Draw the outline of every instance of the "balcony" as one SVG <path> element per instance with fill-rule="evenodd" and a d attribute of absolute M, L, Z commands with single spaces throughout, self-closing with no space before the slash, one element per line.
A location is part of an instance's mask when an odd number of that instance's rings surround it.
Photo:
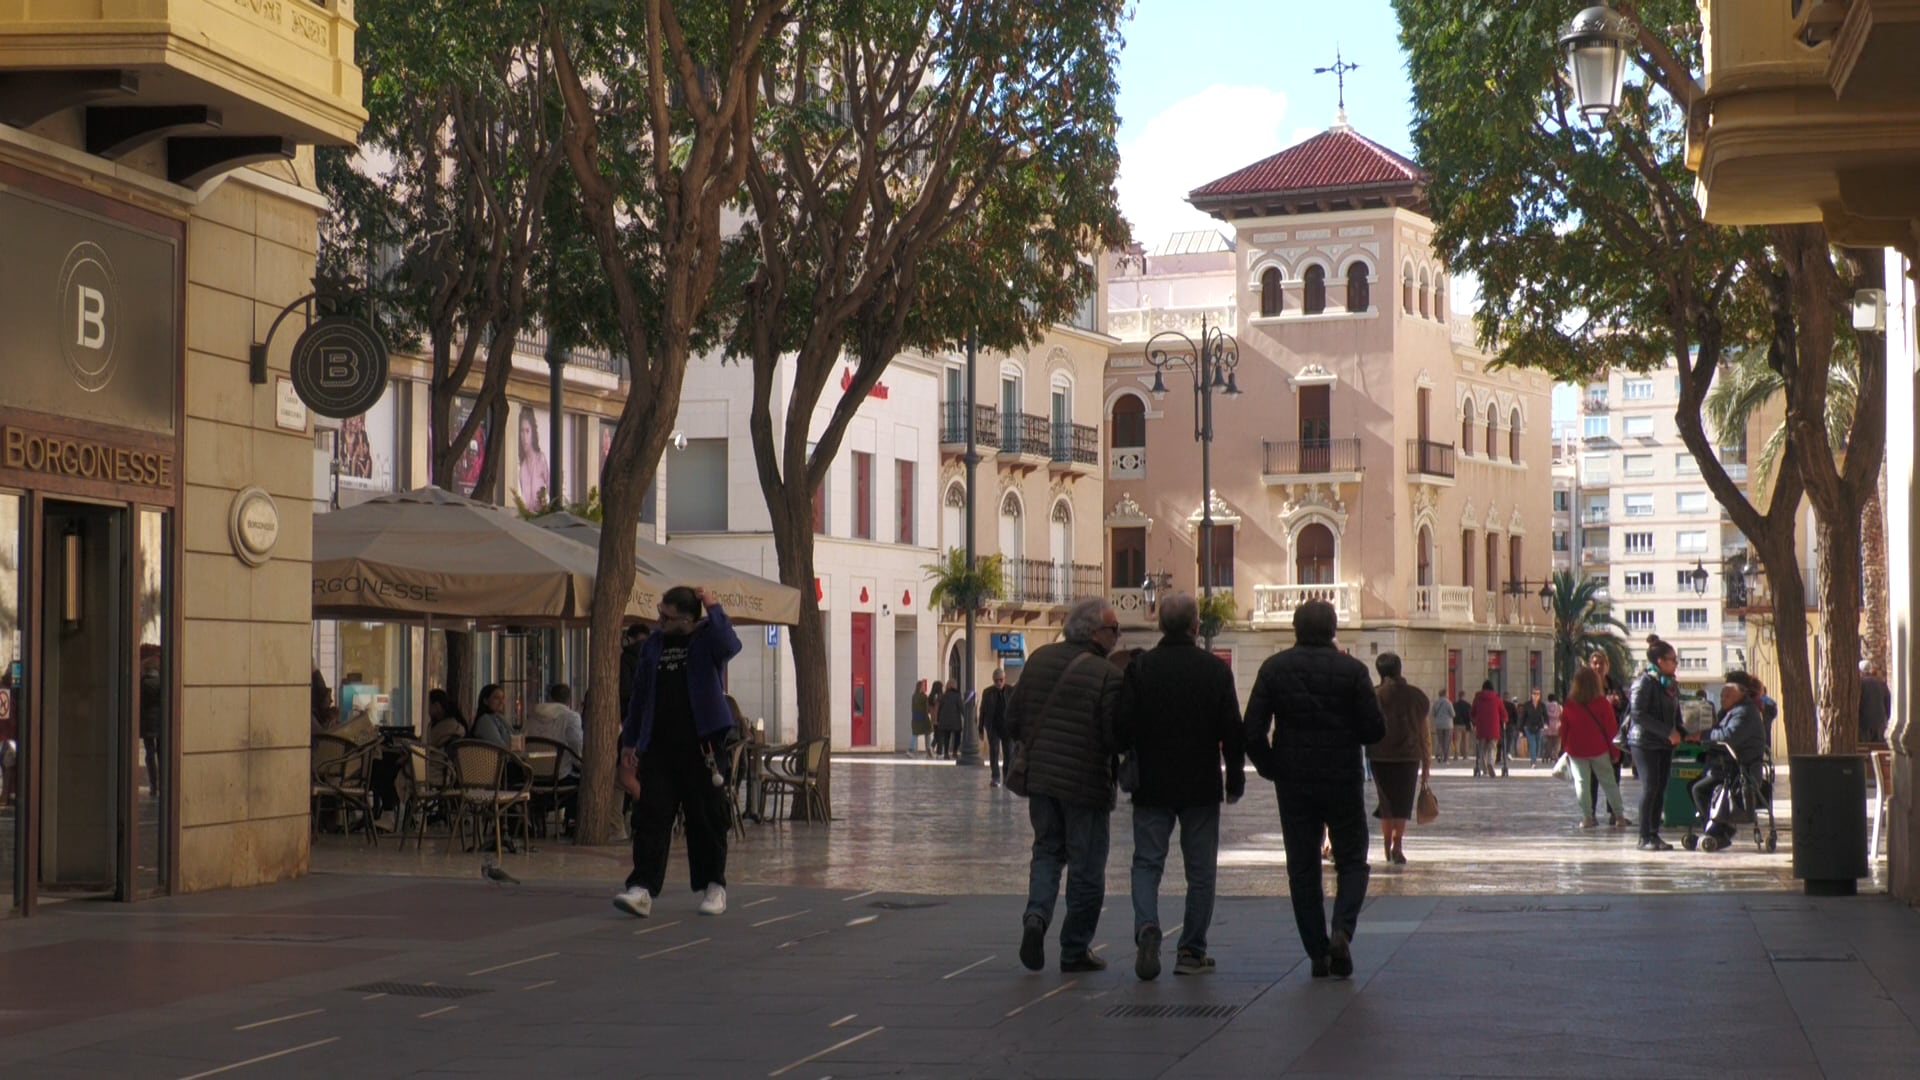
<path fill-rule="evenodd" d="M 1098 471 L 1098 429 L 1086 425 L 1051 425 L 1051 467 L 1053 472 L 1083 475 L 1093 475 Z"/>
<path fill-rule="evenodd" d="M 1110 449 L 1109 458 L 1109 480 L 1141 479 L 1145 476 L 1146 450 L 1144 446 L 1115 446 Z"/>
<path fill-rule="evenodd" d="M 942 403 L 941 446 L 944 453 L 963 453 L 967 442 L 966 419 L 966 406 L 964 402 L 949 401 Z M 999 443 L 998 409 L 994 406 L 975 404 L 975 435 L 978 446 L 990 449 Z"/>
<path fill-rule="evenodd" d="M 1322 482 L 1358 482 L 1362 475 L 1359 437 L 1284 441 L 1263 440 L 1263 481 L 1269 485 L 1285 483 L 1304 478 Z"/>
<path fill-rule="evenodd" d="M 1357 621 L 1360 613 L 1360 585 L 1350 583 L 1313 585 L 1255 585 L 1255 602 L 1251 621 L 1254 626 L 1291 625 L 1294 611 L 1307 602 L 1317 600 L 1332 604 L 1343 626 Z"/>
<path fill-rule="evenodd" d="M 1605 547 L 1588 547 L 1582 548 L 1581 557 L 1582 566 L 1603 566 L 1609 564 L 1610 560 L 1609 550 Z"/>
<path fill-rule="evenodd" d="M 1443 444 L 1425 440 L 1414 439 L 1407 442 L 1407 469 L 1410 476 L 1440 478 L 1450 480 L 1456 476 L 1455 448 L 1453 444 Z"/>
<path fill-rule="evenodd" d="M 1586 524 L 1607 524 L 1610 520 L 1610 508 L 1606 506 L 1590 506 L 1582 513 L 1582 522 Z"/>
<path fill-rule="evenodd" d="M 559 350 L 566 364 L 621 378 L 626 378 L 625 366 L 621 359 L 602 349 L 579 347 L 570 347 Z M 516 353 L 543 358 L 547 356 L 549 341 L 547 331 L 543 328 L 533 328 L 521 331 L 516 338 L 515 345 Z"/>
<path fill-rule="evenodd" d="M 1031 468 L 1048 463 L 1052 457 L 1050 423 L 1047 417 L 1021 413 L 1007 415 L 1000 429 L 998 442 L 1000 463 Z"/>
<path fill-rule="evenodd" d="M 85 148 L 102 157 L 118 158 L 146 145 L 165 142 L 168 180 L 190 186 L 250 162 L 291 159 L 297 144 L 352 145 L 365 119 L 360 71 L 354 63 L 355 24 L 351 0 L 116 0 L 110 3 L 14 2 L 0 7 L 0 121 L 23 128 L 73 106 L 84 106 Z"/>
<path fill-rule="evenodd" d="M 1411 617 L 1418 620 L 1464 623 L 1471 622 L 1473 617 L 1473 589 L 1469 586 L 1416 586 L 1412 593 Z"/>
<path fill-rule="evenodd" d="M 1584 470 L 1580 478 L 1581 485 L 1589 489 L 1610 487 L 1611 474 L 1609 470 L 1600 469 Z"/>
<path fill-rule="evenodd" d="M 1086 598 L 1105 597 L 1107 593 L 1101 566 L 1089 564 L 1072 564 L 1025 558 L 1008 558 L 1002 563 L 1008 589 L 1000 601 L 1010 604 L 1033 605 L 1067 605 Z"/>
<path fill-rule="evenodd" d="M 1591 414 L 1604 414 L 1610 411 L 1610 404 L 1608 395 L 1604 393 L 1595 394 L 1591 393 L 1584 400 L 1584 412 Z"/>

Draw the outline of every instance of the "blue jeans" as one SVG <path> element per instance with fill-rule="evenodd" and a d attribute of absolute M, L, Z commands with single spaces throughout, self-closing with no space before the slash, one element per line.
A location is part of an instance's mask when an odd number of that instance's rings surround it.
<path fill-rule="evenodd" d="M 1177 808 L 1133 807 L 1134 852 L 1131 873 L 1136 942 L 1145 926 L 1159 927 L 1158 892 L 1169 851 L 1172 831 L 1177 819 L 1187 887 L 1184 916 L 1177 951 L 1203 957 L 1207 950 L 1206 937 L 1214 907 L 1220 815 L 1218 803 Z"/>
<path fill-rule="evenodd" d="M 1105 870 L 1108 856 L 1110 811 L 1106 808 L 1066 803 L 1052 797 L 1035 794 L 1028 799 L 1030 819 L 1034 834 L 1026 915 L 1037 915 L 1044 924 L 1051 925 L 1062 873 L 1065 868 L 1067 912 L 1060 931 L 1060 954 L 1063 961 L 1088 955 L 1105 898 Z"/>

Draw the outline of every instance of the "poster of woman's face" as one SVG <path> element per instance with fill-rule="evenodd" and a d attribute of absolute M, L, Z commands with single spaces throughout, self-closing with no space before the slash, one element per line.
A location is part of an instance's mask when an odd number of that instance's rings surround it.
<path fill-rule="evenodd" d="M 519 408 L 516 428 L 518 468 L 516 494 L 523 505 L 531 509 L 543 507 L 547 502 L 550 471 L 546 451 L 548 426 L 544 414 L 530 405 L 522 404 Z"/>
<path fill-rule="evenodd" d="M 454 471 L 454 485 L 457 493 L 469 497 L 474 495 L 480 476 L 488 443 L 489 423 L 486 417 L 476 428 L 471 442 L 465 447 Z M 456 400 L 451 422 L 455 436 L 471 414 L 474 406 L 473 399 L 461 398 Z"/>
<path fill-rule="evenodd" d="M 339 480 L 341 488 L 365 491 L 393 490 L 394 484 L 394 456 L 396 449 L 395 422 L 395 396 L 389 392 L 364 414 L 342 420 L 338 435 L 335 454 Z"/>

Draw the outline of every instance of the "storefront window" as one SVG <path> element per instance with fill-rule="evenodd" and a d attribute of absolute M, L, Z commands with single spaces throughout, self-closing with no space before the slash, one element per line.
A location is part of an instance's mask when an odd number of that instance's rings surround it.
<path fill-rule="evenodd" d="M 17 877 L 21 810 L 17 784 L 25 761 L 24 744 L 25 722 L 24 647 L 21 529 L 22 498 L 18 495 L 0 492 L 0 897 L 4 897 L 0 913 L 13 911 L 20 895 Z"/>
<path fill-rule="evenodd" d="M 136 799 L 134 892 L 137 897 L 165 892 L 167 878 L 165 862 L 168 825 L 167 777 L 171 777 L 171 711 L 172 661 L 169 611 L 171 578 L 167 542 L 169 514 L 159 509 L 141 509 L 139 517 L 138 659 L 138 731 L 141 750 L 136 765 Z"/>
<path fill-rule="evenodd" d="M 406 628 L 397 624 L 344 621 L 337 624 L 337 641 L 339 682 L 334 692 L 344 736 L 351 738 L 371 737 L 379 726 L 407 726 L 411 721 L 405 682 Z"/>

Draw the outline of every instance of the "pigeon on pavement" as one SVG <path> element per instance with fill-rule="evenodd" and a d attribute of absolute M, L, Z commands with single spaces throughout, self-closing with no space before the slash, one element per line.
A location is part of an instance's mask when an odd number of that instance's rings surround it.
<path fill-rule="evenodd" d="M 496 884 L 520 884 L 519 879 L 490 861 L 484 861 L 481 867 L 481 876 L 486 880 Z"/>

